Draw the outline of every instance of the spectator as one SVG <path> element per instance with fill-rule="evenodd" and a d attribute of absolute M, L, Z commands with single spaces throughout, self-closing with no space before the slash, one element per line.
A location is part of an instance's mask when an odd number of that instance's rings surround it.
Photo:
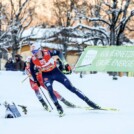
<path fill-rule="evenodd" d="M 14 66 L 15 64 L 15 71 L 24 71 L 24 68 L 25 64 L 23 60 L 22 61 L 22 56 L 18 54 L 16 55 L 15 56 L 15 61 Z"/>
<path fill-rule="evenodd" d="M 12 58 L 9 58 L 6 63 L 5 65 L 6 71 L 14 71 L 14 64 L 12 60 Z"/>

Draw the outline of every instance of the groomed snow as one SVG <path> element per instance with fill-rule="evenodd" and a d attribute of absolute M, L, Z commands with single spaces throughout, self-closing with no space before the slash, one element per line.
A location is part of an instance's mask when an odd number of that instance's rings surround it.
<path fill-rule="evenodd" d="M 60 103 L 63 107 L 65 113 L 65 117 L 59 118 L 56 110 L 53 104 L 48 95 L 47 91 L 43 89 L 43 90 L 50 102 L 54 109 L 50 113 L 44 110 L 40 103 L 38 101 L 33 91 L 30 87 L 28 79 L 22 83 L 22 80 L 28 76 L 22 74 L 22 72 L 10 72 L 0 71 L 0 103 L 3 104 L 5 100 L 10 103 L 14 102 L 18 105 L 19 104 L 26 105 L 28 109 L 28 114 L 24 115 L 21 109 L 19 108 L 22 116 L 18 118 L 10 119 L 4 119 L 5 113 L 5 107 L 2 105 L 0 105 L 0 133 L 3 134 L 133 134 L 134 132 L 134 87 L 134 77 L 118 77 L 118 80 L 113 80 L 112 77 L 105 73 L 89 74 L 80 79 L 79 74 L 66 75 L 71 81 L 72 83 L 92 100 L 102 107 L 112 107 L 120 110 L 116 112 L 108 111 L 89 111 L 84 109 L 74 108 L 67 108 L 61 101 Z M 82 106 L 88 106 L 75 95 L 66 89 L 60 83 L 54 82 L 54 89 L 59 92 L 62 96 L 71 102 L 77 105 Z"/>

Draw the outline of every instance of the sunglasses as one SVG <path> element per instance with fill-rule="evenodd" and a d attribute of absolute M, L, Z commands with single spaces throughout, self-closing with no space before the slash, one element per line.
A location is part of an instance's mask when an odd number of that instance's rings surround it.
<path fill-rule="evenodd" d="M 32 50 L 32 54 L 37 54 L 39 50 L 40 49 L 36 50 Z"/>

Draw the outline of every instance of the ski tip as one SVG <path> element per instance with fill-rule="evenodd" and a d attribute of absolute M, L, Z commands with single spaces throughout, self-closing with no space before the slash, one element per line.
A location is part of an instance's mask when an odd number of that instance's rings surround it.
<path fill-rule="evenodd" d="M 112 111 L 119 111 L 119 109 L 113 108 L 102 108 L 98 110 Z"/>

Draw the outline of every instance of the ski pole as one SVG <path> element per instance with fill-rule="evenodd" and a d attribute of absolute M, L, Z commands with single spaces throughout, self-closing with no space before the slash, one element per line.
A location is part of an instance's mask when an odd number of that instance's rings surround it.
<path fill-rule="evenodd" d="M 22 79 L 22 83 L 29 77 L 28 75 L 23 81 Z"/>
<path fill-rule="evenodd" d="M 41 87 L 39 87 L 41 91 L 48 103 L 52 110 L 53 110 L 53 108 L 49 101 L 42 90 Z"/>

